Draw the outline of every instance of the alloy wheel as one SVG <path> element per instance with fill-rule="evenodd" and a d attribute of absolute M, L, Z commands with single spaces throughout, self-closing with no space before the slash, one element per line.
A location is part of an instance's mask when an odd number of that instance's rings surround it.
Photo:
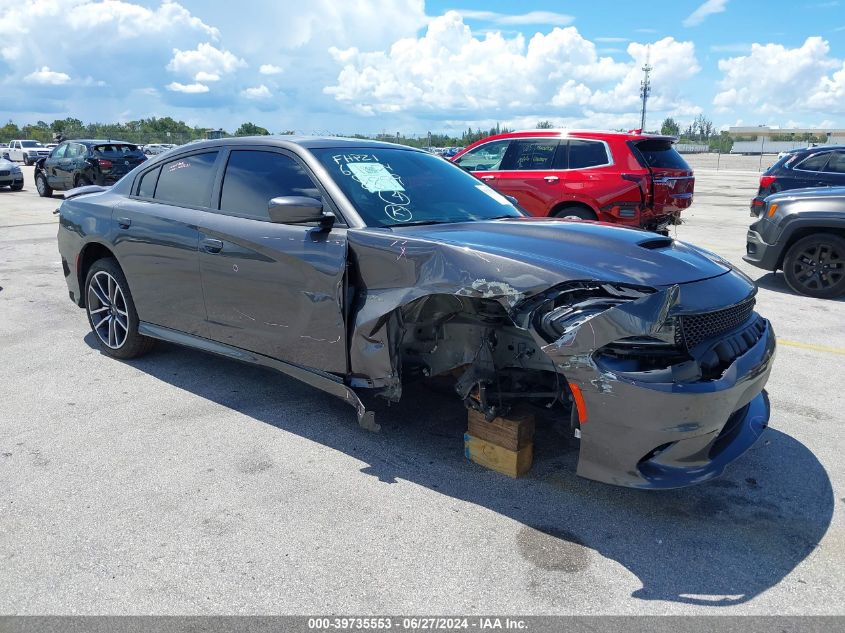
<path fill-rule="evenodd" d="M 843 254 L 838 251 L 833 244 L 822 242 L 816 242 L 808 247 L 797 256 L 793 264 L 793 271 L 796 281 L 806 288 L 813 290 L 824 290 L 839 284 L 845 276 L 845 262 L 843 262 Z"/>
<path fill-rule="evenodd" d="M 36 188 L 40 196 L 45 197 L 45 182 L 43 177 L 39 176 L 35 178 L 36 182 Z"/>
<path fill-rule="evenodd" d="M 87 298 L 88 311 L 93 329 L 103 344 L 112 349 L 118 349 L 125 344 L 128 333 L 128 313 L 125 298 L 122 290 L 114 277 L 105 271 L 98 271 L 91 278 L 88 289 Z"/>

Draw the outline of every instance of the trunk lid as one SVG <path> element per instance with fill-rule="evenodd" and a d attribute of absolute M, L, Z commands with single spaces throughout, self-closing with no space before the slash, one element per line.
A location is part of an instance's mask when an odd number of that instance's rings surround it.
<path fill-rule="evenodd" d="M 631 147 L 642 166 L 649 170 L 650 182 L 649 205 L 656 216 L 661 216 L 678 213 L 692 204 L 694 189 L 694 172 L 673 146 L 675 140 L 670 137 L 655 137 L 631 142 Z"/>

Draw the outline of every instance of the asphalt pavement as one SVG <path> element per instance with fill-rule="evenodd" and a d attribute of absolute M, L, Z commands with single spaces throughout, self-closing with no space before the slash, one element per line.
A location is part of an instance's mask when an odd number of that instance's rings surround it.
<path fill-rule="evenodd" d="M 602 485 L 575 477 L 576 447 L 549 428 L 537 431 L 535 467 L 527 478 L 513 480 L 466 461 L 461 443 L 467 415 L 458 401 L 427 389 L 410 388 L 400 406 L 379 407 L 380 434 L 359 429 L 351 408 L 321 392 L 270 371 L 165 344 L 143 358 L 123 363 L 98 353 L 83 311 L 69 301 L 56 245 L 58 199 L 40 199 L 34 191 L 31 168 L 26 168 L 24 191 L 0 193 L 0 614 L 406 614 L 410 613 L 615 614 L 844 614 L 845 576 L 843 368 L 845 364 L 845 300 L 823 301 L 793 295 L 781 277 L 742 264 L 749 201 L 757 187 L 756 161 L 721 156 L 718 173 L 711 157 L 692 157 L 697 177 L 695 201 L 675 236 L 721 254 L 759 281 L 758 310 L 772 322 L 781 344 L 769 386 L 772 408 L 771 425 L 759 442 L 719 480 L 680 491 L 645 492 Z"/>

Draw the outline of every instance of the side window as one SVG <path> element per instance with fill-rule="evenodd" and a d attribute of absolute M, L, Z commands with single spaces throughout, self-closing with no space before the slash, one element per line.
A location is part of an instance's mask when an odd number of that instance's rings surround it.
<path fill-rule="evenodd" d="M 465 153 L 454 162 L 463 168 L 469 171 L 487 171 L 499 169 L 506 151 L 511 141 L 509 140 L 501 140 L 484 144 Z"/>
<path fill-rule="evenodd" d="M 610 163 L 607 153 L 605 145 L 599 141 L 580 140 L 570 139 L 569 144 L 569 169 L 581 169 L 604 165 Z"/>
<path fill-rule="evenodd" d="M 64 157 L 68 146 L 67 144 L 62 144 L 54 148 L 50 156 L 52 158 L 60 159 Z"/>
<path fill-rule="evenodd" d="M 154 198 L 156 184 L 161 170 L 161 168 L 159 167 L 143 174 L 138 185 L 137 194 L 139 197 Z"/>
<path fill-rule="evenodd" d="M 823 152 L 825 153 L 816 154 L 806 159 L 797 165 L 795 169 L 814 172 L 823 171 L 830 156 L 830 152 Z"/>
<path fill-rule="evenodd" d="M 180 158 L 166 163 L 162 166 L 156 187 L 154 196 L 157 201 L 182 206 L 209 206 L 210 192 L 215 173 L 214 165 L 219 152 L 215 151 Z"/>
<path fill-rule="evenodd" d="M 824 170 L 830 172 L 840 174 L 845 174 L 845 152 L 832 152 L 829 160 Z"/>
<path fill-rule="evenodd" d="M 268 212 L 268 203 L 273 197 L 288 196 L 301 196 L 321 198 L 319 190 L 300 164 L 291 157 L 279 153 L 254 150 L 235 150 L 230 153 L 223 180 L 220 199 L 220 210 L 230 214 L 265 220 L 269 219 Z"/>
<path fill-rule="evenodd" d="M 77 143 L 68 144 L 66 152 L 64 158 L 75 158 L 80 156 L 84 154 L 85 148 L 81 145 Z"/>
<path fill-rule="evenodd" d="M 547 170 L 552 168 L 554 158 L 559 142 L 555 140 L 517 140 L 512 142 L 502 163 L 502 169 L 509 170 Z"/>

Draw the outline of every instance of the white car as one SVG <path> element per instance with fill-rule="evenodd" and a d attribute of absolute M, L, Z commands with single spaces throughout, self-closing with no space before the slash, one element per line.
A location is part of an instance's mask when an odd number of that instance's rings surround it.
<path fill-rule="evenodd" d="M 34 140 L 11 140 L 7 149 L 3 151 L 3 158 L 16 162 L 23 162 L 28 166 L 34 164 L 39 158 L 46 157 L 50 154 L 50 150 L 38 141 Z"/>

